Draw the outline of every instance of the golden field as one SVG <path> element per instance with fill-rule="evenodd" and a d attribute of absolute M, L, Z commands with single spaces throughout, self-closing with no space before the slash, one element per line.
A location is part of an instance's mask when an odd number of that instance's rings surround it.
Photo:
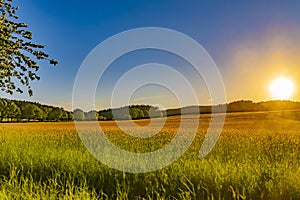
<path fill-rule="evenodd" d="M 300 193 L 300 124 L 300 119 L 297 111 L 278 112 L 227 113 L 226 121 L 221 135 L 216 145 L 208 155 L 202 159 L 197 156 L 207 130 L 211 115 L 192 115 L 182 116 L 187 124 L 193 126 L 194 122 L 200 120 L 196 137 L 189 149 L 180 159 L 168 166 L 155 172 L 137 174 L 127 173 L 112 169 L 96 160 L 85 148 L 77 134 L 74 122 L 40 123 L 6 123 L 0 124 L 0 199 L 300 199 Z M 181 116 L 167 118 L 135 121 L 133 125 L 125 121 L 118 121 L 119 125 L 126 131 L 136 131 L 134 125 L 139 125 L 138 131 L 160 131 L 155 136 L 145 139 L 131 136 L 123 132 L 114 121 L 100 122 L 101 127 L 111 141 L 119 147 L 131 152 L 149 152 L 159 149 L 168 144 L 177 133 L 180 122 Z M 94 122 L 79 122 L 88 127 Z M 159 127 L 166 121 L 162 129 Z"/>

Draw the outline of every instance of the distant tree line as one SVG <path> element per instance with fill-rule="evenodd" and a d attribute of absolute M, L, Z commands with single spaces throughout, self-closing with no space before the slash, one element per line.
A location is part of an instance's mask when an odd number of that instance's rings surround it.
<path fill-rule="evenodd" d="M 190 114 L 209 114 L 212 112 L 212 108 L 214 112 L 223 112 L 225 108 L 227 113 L 234 112 L 245 112 L 266 111 L 287 110 L 295 110 L 300 109 L 300 102 L 295 102 L 287 100 L 277 100 L 261 102 L 256 103 L 250 100 L 242 100 L 238 101 L 235 101 L 227 104 L 223 104 L 210 106 L 192 106 L 180 108 L 166 110 L 166 115 L 169 116 L 179 115 Z"/>
<path fill-rule="evenodd" d="M 80 109 L 77 109 L 72 112 L 64 110 L 63 108 L 45 105 L 39 103 L 23 101 L 4 99 L 0 99 L 0 122 L 15 122 L 34 121 L 47 122 L 70 121 L 76 120 L 77 121 L 94 121 L 117 120 L 142 119 L 164 117 L 178 115 L 206 113 L 208 114 L 212 112 L 212 108 L 216 112 L 223 112 L 224 108 L 226 108 L 227 112 L 247 112 L 262 111 L 285 110 L 295 110 L 300 109 L 300 102 L 295 102 L 286 100 L 282 101 L 270 101 L 255 103 L 253 101 L 245 100 L 236 101 L 231 103 L 211 106 L 192 106 L 174 109 L 170 109 L 163 111 L 156 107 L 148 105 L 134 105 L 111 109 L 107 109 L 98 111 L 94 110 L 85 112 Z"/>
<path fill-rule="evenodd" d="M 79 109 L 74 110 L 73 115 L 74 113 L 74 119 L 77 121 L 92 121 L 99 120 L 97 121 L 114 120 L 119 120 L 140 119 L 144 119 L 158 117 L 162 117 L 164 116 L 163 111 L 161 111 L 156 107 L 151 106 L 147 105 L 131 105 L 133 106 L 128 106 L 119 108 L 102 110 L 98 111 L 93 110 L 88 112 L 85 112 Z"/>
<path fill-rule="evenodd" d="M 244 112 L 263 111 L 267 111 L 286 110 L 295 110 L 300 109 L 300 102 L 296 102 L 288 100 L 276 100 L 260 102 L 256 103 L 252 101 L 248 100 L 239 100 L 241 101 L 237 101 L 227 104 L 227 112 Z"/>
<path fill-rule="evenodd" d="M 67 111 L 62 108 L 44 105 L 38 103 L 23 101 L 12 100 L 6 99 L 0 99 L 0 122 L 7 121 L 21 122 L 24 121 L 38 121 L 42 122 L 49 121 L 71 121 L 74 119 L 73 114 L 72 112 Z"/>

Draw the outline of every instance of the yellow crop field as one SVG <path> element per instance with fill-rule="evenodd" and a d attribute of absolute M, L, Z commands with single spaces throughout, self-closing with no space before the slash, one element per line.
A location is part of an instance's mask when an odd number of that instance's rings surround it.
<path fill-rule="evenodd" d="M 201 115 L 200 119 L 198 115 L 187 115 L 182 117 L 190 121 L 201 120 L 196 137 L 187 152 L 178 160 L 166 167 L 157 171 L 146 173 L 127 173 L 112 169 L 96 160 L 83 145 L 77 133 L 74 122 L 32 123 L 6 123 L 0 124 L 0 199 L 300 199 L 300 120 L 296 111 L 277 112 L 228 113 L 223 131 L 216 145 L 208 155 L 202 159 L 197 156 L 209 124 L 210 115 Z M 123 132 L 114 121 L 99 122 L 102 128 L 110 140 L 119 147 L 131 152 L 150 152 L 161 148 L 165 145 L 176 135 L 180 122 L 180 116 L 176 116 L 165 119 L 152 119 L 153 129 L 158 128 L 162 120 L 166 120 L 164 127 L 155 136 L 145 139 L 131 136 Z M 151 120 L 138 120 L 133 122 L 146 130 Z M 121 126 L 129 130 L 133 127 L 126 121 L 120 121 Z M 93 122 L 82 122 L 88 127 Z"/>

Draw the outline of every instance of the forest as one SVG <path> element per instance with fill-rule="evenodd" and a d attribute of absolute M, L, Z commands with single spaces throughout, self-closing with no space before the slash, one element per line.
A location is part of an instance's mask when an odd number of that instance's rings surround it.
<path fill-rule="evenodd" d="M 5 99 L 1 98 L 3 99 L 0 99 L 0 121 L 3 122 L 9 122 L 38 121 L 42 122 L 49 121 L 47 122 L 54 121 L 70 121 L 74 119 L 72 112 L 67 111 L 62 108 L 52 106 L 44 105 L 34 102 L 22 101 Z"/>
<path fill-rule="evenodd" d="M 39 122 L 48 122 L 71 121 L 75 120 L 78 121 L 94 121 L 117 120 L 142 119 L 163 117 L 188 114 L 210 114 L 212 111 L 217 112 L 223 111 L 226 106 L 226 113 L 235 112 L 250 112 L 265 111 L 288 110 L 295 110 L 300 109 L 300 102 L 296 102 L 287 100 L 281 100 L 261 102 L 256 103 L 249 100 L 243 100 L 231 102 L 232 103 L 210 106 L 192 106 L 180 108 L 161 110 L 157 107 L 146 105 L 133 105 L 117 108 L 100 110 L 100 111 L 93 110 L 86 112 L 80 109 L 76 109 L 72 112 L 59 107 L 45 105 L 35 102 L 22 101 L 0 98 L 0 122 L 28 122 L 32 121 Z"/>

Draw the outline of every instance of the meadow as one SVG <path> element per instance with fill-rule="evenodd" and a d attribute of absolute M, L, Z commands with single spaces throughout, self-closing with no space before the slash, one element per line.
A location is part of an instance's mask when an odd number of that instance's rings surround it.
<path fill-rule="evenodd" d="M 78 136 L 73 122 L 33 123 L 6 123 L 0 124 L 0 199 L 300 199 L 300 119 L 297 111 L 277 112 L 228 113 L 221 137 L 209 155 L 202 159 L 198 159 L 198 153 L 209 123 L 210 115 L 201 115 L 199 128 L 195 140 L 189 149 L 180 159 L 168 166 L 155 172 L 136 174 L 123 172 L 109 168 L 95 159 L 82 144 Z M 175 135 L 180 122 L 180 116 L 168 117 L 165 125 L 161 132 L 150 139 L 134 138 L 123 133 L 113 121 L 100 122 L 101 126 L 111 141 L 126 150 L 136 152 L 146 152 L 158 149 L 168 143 Z M 150 120 L 140 120 L 135 122 L 141 126 L 146 126 Z M 191 120 L 198 120 L 198 115 L 186 115 Z M 90 122 L 83 122 L 88 126 Z M 126 126 L 126 121 L 121 122 Z M 158 123 L 160 119 L 155 119 Z"/>

